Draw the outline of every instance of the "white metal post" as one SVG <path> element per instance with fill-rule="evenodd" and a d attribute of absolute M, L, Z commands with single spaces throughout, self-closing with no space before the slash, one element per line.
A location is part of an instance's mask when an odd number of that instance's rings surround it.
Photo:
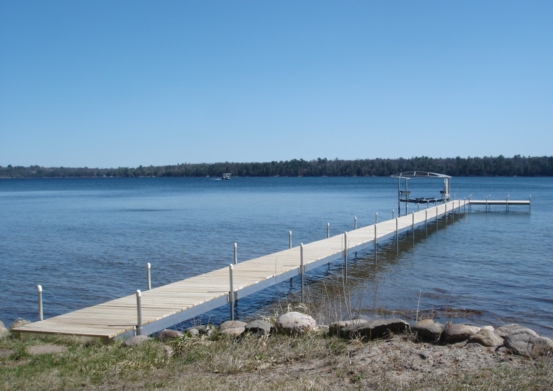
<path fill-rule="evenodd" d="M 300 268 L 301 288 L 301 301 L 303 304 L 304 300 L 304 247 L 302 242 L 300 245 Z"/>
<path fill-rule="evenodd" d="M 375 224 L 374 227 L 374 251 L 375 263 L 377 260 L 377 224 Z"/>
<path fill-rule="evenodd" d="M 41 285 L 37 285 L 36 287 L 38 296 L 38 320 L 41 321 L 43 320 L 43 310 L 42 291 L 42 287 Z"/>
<path fill-rule="evenodd" d="M 355 215 L 354 220 L 354 230 L 357 230 L 357 218 Z"/>
<path fill-rule="evenodd" d="M 396 239 L 396 250 L 398 254 L 399 252 L 399 245 L 398 228 L 398 219 L 396 216 L 395 220 L 396 226 L 396 234 L 395 232 Z"/>
<path fill-rule="evenodd" d="M 237 249 L 237 243 L 234 243 L 234 264 L 236 265 L 238 260 Z"/>
<path fill-rule="evenodd" d="M 147 289 L 150 290 L 151 290 L 151 264 L 149 263 L 147 263 Z"/>
<path fill-rule="evenodd" d="M 378 212 L 376 212 L 375 215 L 375 224 L 378 224 L 379 221 L 378 216 Z"/>
<path fill-rule="evenodd" d="M 291 250 L 292 246 L 292 231 L 289 231 L 289 247 Z"/>
<path fill-rule="evenodd" d="M 327 223 L 327 238 L 330 238 L 330 223 Z"/>
<path fill-rule="evenodd" d="M 137 314 L 137 326 L 136 333 L 137 335 L 141 335 L 142 318 L 141 299 L 141 291 L 136 289 Z"/>
<path fill-rule="evenodd" d="M 229 283 L 230 287 L 229 296 L 230 316 L 231 320 L 234 320 L 234 293 L 233 272 L 233 265 L 229 263 Z"/>

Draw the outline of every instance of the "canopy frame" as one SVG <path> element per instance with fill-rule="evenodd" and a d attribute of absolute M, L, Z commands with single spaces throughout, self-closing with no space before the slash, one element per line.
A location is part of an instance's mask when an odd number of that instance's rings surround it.
<path fill-rule="evenodd" d="M 427 205 L 430 203 L 436 204 L 438 202 L 446 202 L 450 200 L 450 179 L 453 177 L 443 174 L 424 171 L 409 171 L 392 175 L 391 178 L 398 178 L 398 215 L 401 215 L 401 202 L 405 203 L 406 215 L 408 210 L 408 203 L 413 203 L 417 204 L 426 203 Z M 441 198 L 430 197 L 410 198 L 410 192 L 408 189 L 408 181 L 414 179 L 443 179 L 443 190 L 440 190 Z M 401 189 L 401 181 L 404 180 L 404 190 Z"/>

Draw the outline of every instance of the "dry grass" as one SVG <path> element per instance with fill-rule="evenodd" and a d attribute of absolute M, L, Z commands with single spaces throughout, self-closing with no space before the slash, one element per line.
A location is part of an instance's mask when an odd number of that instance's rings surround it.
<path fill-rule="evenodd" d="M 523 366 L 506 366 L 495 369 L 481 369 L 473 373 L 455 372 L 448 376 L 427 373 L 412 377 L 407 381 L 401 375 L 401 369 L 408 370 L 400 355 L 390 355 L 385 363 L 362 361 L 362 357 L 392 346 L 390 341 L 379 341 L 366 344 L 359 341 L 345 341 L 335 337 L 323 337 L 312 334 L 298 337 L 273 336 L 269 338 L 249 336 L 239 339 L 230 339 L 225 336 L 216 335 L 205 339 L 187 337 L 174 341 L 169 345 L 174 351 L 172 358 L 167 355 L 167 346 L 155 340 L 135 348 L 123 348 L 116 344 L 111 345 L 83 344 L 73 340 L 58 339 L 47 342 L 68 346 L 68 352 L 48 355 L 33 356 L 26 353 L 26 346 L 44 343 L 44 341 L 22 341 L 6 339 L 0 341 L 0 382 L 0 390 L 199 390 L 334 390 L 343 389 L 398 390 L 508 390 L 549 390 L 553 381 L 553 366 L 551 358 L 538 361 L 527 360 Z M 401 342 L 409 343 L 409 336 L 404 336 Z"/>

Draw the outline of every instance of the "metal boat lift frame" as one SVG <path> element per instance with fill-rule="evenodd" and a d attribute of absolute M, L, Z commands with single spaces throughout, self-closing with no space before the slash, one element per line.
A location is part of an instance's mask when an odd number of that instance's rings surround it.
<path fill-rule="evenodd" d="M 444 174 L 422 171 L 409 171 L 392 175 L 391 178 L 398 178 L 398 215 L 401 215 L 401 202 L 405 203 L 406 215 L 408 211 L 408 203 L 425 204 L 441 202 L 446 202 L 450 200 L 450 180 L 452 177 Z M 410 192 L 408 189 L 408 181 L 412 179 L 443 179 L 443 190 L 440 191 L 442 198 L 435 199 L 435 197 L 427 198 L 426 197 L 420 198 L 410 198 Z M 404 180 L 404 190 L 401 189 L 401 181 Z"/>

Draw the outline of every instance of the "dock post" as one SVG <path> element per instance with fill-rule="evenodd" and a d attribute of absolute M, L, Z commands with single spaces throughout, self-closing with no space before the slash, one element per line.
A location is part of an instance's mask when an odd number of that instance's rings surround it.
<path fill-rule="evenodd" d="M 377 261 L 377 224 L 375 224 L 374 227 L 374 252 L 375 264 Z"/>
<path fill-rule="evenodd" d="M 486 212 L 488 212 L 488 200 L 489 196 L 486 196 Z"/>
<path fill-rule="evenodd" d="M 445 210 L 444 214 L 445 218 L 445 223 L 447 227 L 447 211 L 448 213 L 447 207 L 447 203 L 444 203 Z"/>
<path fill-rule="evenodd" d="M 357 218 L 355 215 L 354 220 L 354 230 L 357 230 Z"/>
<path fill-rule="evenodd" d="M 428 209 L 426 209 L 425 212 L 425 226 L 426 236 L 428 236 Z"/>
<path fill-rule="evenodd" d="M 348 250 L 347 243 L 347 232 L 344 232 L 344 262 L 348 261 L 347 260 L 347 255 Z"/>
<path fill-rule="evenodd" d="M 413 245 L 415 242 L 415 214 L 413 211 L 412 216 L 412 229 Z"/>
<path fill-rule="evenodd" d="M 529 211 L 531 211 L 531 205 L 532 197 L 530 194 L 529 199 Z"/>
<path fill-rule="evenodd" d="M 330 223 L 327 223 L 327 238 L 330 238 Z"/>
<path fill-rule="evenodd" d="M 396 238 L 396 252 L 399 253 L 399 241 L 398 230 L 399 232 L 398 225 L 398 219 L 396 216 L 395 220 L 396 226 L 396 230 L 395 234 Z"/>
<path fill-rule="evenodd" d="M 141 299 L 141 291 L 136 289 L 137 314 L 137 324 L 136 333 L 137 335 L 141 335 L 142 318 Z"/>
<path fill-rule="evenodd" d="M 506 212 L 510 211 L 509 210 L 509 195 L 507 195 L 506 198 Z"/>
<path fill-rule="evenodd" d="M 393 208 L 392 210 L 392 219 L 396 218 L 395 217 L 395 212 Z"/>
<path fill-rule="evenodd" d="M 147 263 L 147 289 L 150 290 L 151 290 L 151 264 L 149 263 Z"/>
<path fill-rule="evenodd" d="M 438 210 L 438 206 L 436 206 L 436 229 L 439 229 L 439 223 Z"/>
<path fill-rule="evenodd" d="M 234 294 L 233 273 L 233 265 L 229 263 L 229 282 L 230 287 L 229 296 L 230 316 L 230 320 L 234 320 Z"/>
<path fill-rule="evenodd" d="M 417 211 L 420 211 L 420 205 L 421 204 L 417 203 Z"/>
<path fill-rule="evenodd" d="M 300 245 L 300 267 L 301 287 L 301 302 L 304 303 L 304 247 L 302 242 Z"/>
<path fill-rule="evenodd" d="M 41 285 L 37 285 L 36 287 L 38 296 L 38 320 L 41 321 L 43 320 L 43 310 L 42 291 L 42 287 Z"/>
<path fill-rule="evenodd" d="M 289 247 L 291 250 L 292 246 L 292 231 L 289 231 Z"/>
<path fill-rule="evenodd" d="M 375 224 L 378 224 L 379 220 L 378 216 L 378 212 L 376 212 L 375 215 Z"/>
<path fill-rule="evenodd" d="M 238 260 L 237 251 L 237 243 L 234 243 L 234 264 L 236 265 Z"/>

